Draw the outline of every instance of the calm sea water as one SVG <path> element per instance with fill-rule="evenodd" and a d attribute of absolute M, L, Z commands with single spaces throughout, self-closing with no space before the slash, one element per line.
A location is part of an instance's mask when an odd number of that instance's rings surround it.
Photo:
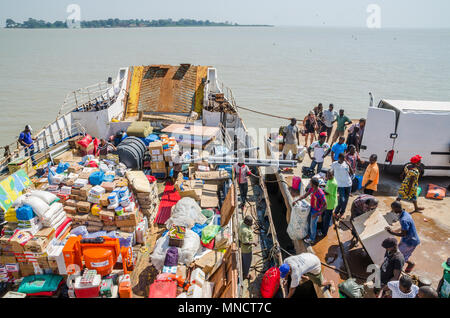
<path fill-rule="evenodd" d="M 307 111 L 320 102 L 327 106 L 331 101 L 338 108 L 344 108 L 350 118 L 359 118 L 366 114 L 369 101 L 368 91 L 374 94 L 376 102 L 381 98 L 434 100 L 450 100 L 450 30 L 386 30 L 277 27 L 272 28 L 231 28 L 215 27 L 209 28 L 88 29 L 74 30 L 10 30 L 0 29 L 0 110 L 0 145 L 13 141 L 28 122 L 36 130 L 55 118 L 66 94 L 76 89 L 97 83 L 117 74 L 118 69 L 123 66 L 159 63 L 172 64 L 187 63 L 216 66 L 220 79 L 231 88 L 239 105 L 283 116 L 303 117 Z M 286 121 L 241 111 L 248 127 L 277 127 Z"/>

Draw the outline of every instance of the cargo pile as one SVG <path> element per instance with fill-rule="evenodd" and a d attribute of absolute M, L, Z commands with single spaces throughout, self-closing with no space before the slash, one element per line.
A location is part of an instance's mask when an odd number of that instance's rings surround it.
<path fill-rule="evenodd" d="M 108 237 L 119 240 L 120 248 L 130 248 L 137 244 L 145 243 L 148 226 L 148 218 L 154 217 L 159 203 L 155 179 L 150 179 L 141 171 L 131 172 L 123 165 L 107 159 L 100 160 L 92 155 L 87 155 L 82 158 L 76 157 L 70 152 L 60 156 L 57 165 L 49 166 L 46 173 L 34 179 L 34 186 L 21 169 L 20 177 L 28 180 L 27 186 L 22 185 L 21 191 L 9 196 L 16 198 L 3 214 L 7 222 L 0 239 L 0 281 L 5 282 L 20 282 L 21 278 L 31 275 L 68 275 L 67 266 L 63 254 L 67 240 L 71 237 L 80 236 L 84 239 L 93 239 L 101 237 Z M 20 180 L 18 176 L 12 175 L 10 180 Z M 85 154 L 85 149 L 78 148 L 79 153 Z M 101 281 L 104 286 L 109 283 Z M 6 210 L 3 204 L 2 211 Z M 113 294 L 118 292 L 114 289 Z"/>

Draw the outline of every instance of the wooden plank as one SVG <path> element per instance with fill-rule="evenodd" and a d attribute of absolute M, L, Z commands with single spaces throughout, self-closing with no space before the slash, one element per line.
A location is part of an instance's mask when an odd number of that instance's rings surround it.
<path fill-rule="evenodd" d="M 226 225 L 227 225 L 233 214 L 236 206 L 235 203 L 235 193 L 234 184 L 232 184 L 223 203 L 221 210 L 221 225 L 222 227 Z"/>
<path fill-rule="evenodd" d="M 213 298 L 219 298 L 223 293 L 226 287 L 226 276 L 225 265 L 223 262 L 211 277 L 210 277 L 209 281 L 214 283 L 213 295 Z"/>

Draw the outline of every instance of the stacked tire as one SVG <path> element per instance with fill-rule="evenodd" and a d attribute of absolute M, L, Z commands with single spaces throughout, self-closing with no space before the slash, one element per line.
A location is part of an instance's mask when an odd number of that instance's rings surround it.
<path fill-rule="evenodd" d="M 129 168 L 136 170 L 143 170 L 143 164 L 144 156 L 147 150 L 144 142 L 140 138 L 129 136 L 122 141 L 117 147 L 117 152 L 116 152 L 119 157 L 119 161 L 126 165 L 128 169 Z"/>

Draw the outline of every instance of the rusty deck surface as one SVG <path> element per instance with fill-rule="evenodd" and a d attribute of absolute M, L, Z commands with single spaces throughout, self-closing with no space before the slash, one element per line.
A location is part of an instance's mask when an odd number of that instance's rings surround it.
<path fill-rule="evenodd" d="M 148 112 L 185 113 L 187 113 L 193 110 L 195 99 L 196 91 L 199 84 L 197 77 L 198 66 L 193 66 L 187 64 L 178 66 L 164 65 L 153 65 L 144 67 L 143 75 L 140 87 L 139 104 L 139 111 Z"/>

